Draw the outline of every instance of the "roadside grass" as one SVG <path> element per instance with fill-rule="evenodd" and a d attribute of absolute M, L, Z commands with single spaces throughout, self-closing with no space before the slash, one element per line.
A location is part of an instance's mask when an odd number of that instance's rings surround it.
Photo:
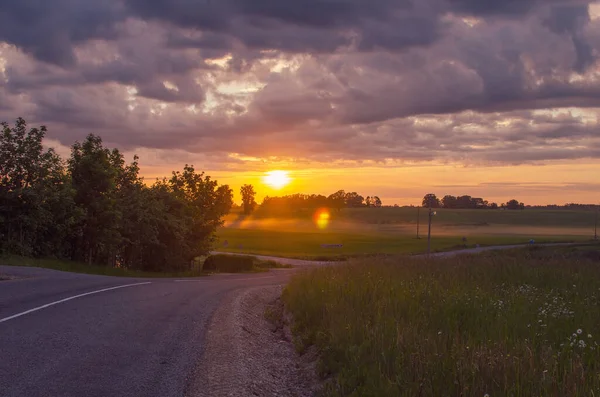
<path fill-rule="evenodd" d="M 37 267 L 69 272 L 99 275 L 123 277 L 142 278 L 166 278 L 175 277 L 180 278 L 205 276 L 206 274 L 199 270 L 195 270 L 184 272 L 178 272 L 166 273 L 138 271 L 120 268 L 106 267 L 84 264 L 84 263 L 53 259 L 42 259 L 10 255 L 0 256 L 0 264 L 11 266 Z"/>
<path fill-rule="evenodd" d="M 205 272 L 230 273 L 246 273 L 267 272 L 271 269 L 290 268 L 293 266 L 282 264 L 273 260 L 262 260 L 250 255 L 239 255 L 215 254 L 210 256 L 204 261 L 203 268 Z"/>
<path fill-rule="evenodd" d="M 344 260 L 354 257 L 368 256 L 376 254 L 417 254 L 426 252 L 427 238 L 416 239 L 414 235 L 370 232 L 344 232 L 332 230 L 316 231 L 288 231 L 278 230 L 274 225 L 274 229 L 246 229 L 222 228 L 218 231 L 219 241 L 215 247 L 219 251 L 225 252 L 286 257 L 299 259 L 320 260 Z M 550 236 L 540 235 L 527 236 L 521 235 L 477 235 L 468 237 L 467 246 L 473 248 L 477 243 L 481 246 L 525 244 L 533 237 L 537 243 L 578 242 L 590 239 L 582 236 L 562 235 Z M 447 251 L 465 248 L 462 239 L 462 235 L 445 235 L 441 236 L 433 235 L 431 243 L 433 252 Z M 335 245 L 342 244 L 342 247 L 324 248 L 324 244 Z"/>
<path fill-rule="evenodd" d="M 294 276 L 282 295 L 284 303 L 294 318 L 293 330 L 297 349 L 302 352 L 314 344 L 320 352 L 319 373 L 326 380 L 324 394 L 328 396 L 561 396 L 599 396 L 600 389 L 600 246 L 590 247 L 530 248 L 438 259 L 410 258 L 356 260 L 348 264 L 316 269 Z"/>
<path fill-rule="evenodd" d="M 167 273 L 138 271 L 120 268 L 105 267 L 69 261 L 54 259 L 42 259 L 18 256 L 14 255 L 4 255 L 0 257 L 0 265 L 28 267 L 36 267 L 56 270 L 77 273 L 120 277 L 141 278 L 182 278 L 201 277 L 210 275 L 210 271 L 205 271 L 197 264 L 193 270 L 182 272 L 169 272 Z M 251 256 L 253 264 L 252 268 L 248 270 L 227 269 L 227 272 L 244 272 L 249 273 L 266 272 L 272 269 L 291 268 L 291 266 L 272 261 L 261 260 Z M 0 281 L 10 279 L 10 278 L 0 274 Z M 198 260 L 203 262 L 206 258 L 198 258 Z"/>

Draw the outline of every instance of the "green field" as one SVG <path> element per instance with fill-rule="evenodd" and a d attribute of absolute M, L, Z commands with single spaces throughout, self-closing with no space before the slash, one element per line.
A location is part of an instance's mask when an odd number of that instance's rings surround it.
<path fill-rule="evenodd" d="M 301 353 L 312 347 L 316 348 L 321 358 L 317 369 L 325 382 L 325 396 L 599 396 L 600 389 L 600 246 L 575 248 L 533 248 L 440 259 L 410 258 L 381 258 L 361 259 L 339 266 L 318 268 L 295 276 L 284 291 L 283 300 L 294 318 L 293 329 L 297 348 Z"/>
<path fill-rule="evenodd" d="M 427 210 L 420 209 L 420 239 L 416 239 L 417 225 L 417 208 L 364 208 L 360 209 L 345 209 L 339 212 L 331 212 L 327 227 L 321 228 L 313 221 L 313 213 L 305 212 L 278 218 L 269 218 L 264 215 L 242 218 L 239 213 L 229 214 L 224 227 L 218 231 L 219 239 L 215 248 L 221 251 L 250 253 L 268 255 L 308 258 L 352 256 L 374 254 L 416 254 L 425 252 L 427 245 Z M 593 235 L 595 213 L 589 211 L 537 210 L 512 211 L 492 210 L 441 210 L 433 217 L 431 246 L 433 251 L 444 251 L 464 247 L 462 238 L 466 236 L 468 247 L 475 246 L 525 244 L 532 238 L 538 243 L 561 242 L 578 242 L 590 240 Z M 343 244 L 342 248 L 323 248 L 322 245 L 332 245 Z"/>

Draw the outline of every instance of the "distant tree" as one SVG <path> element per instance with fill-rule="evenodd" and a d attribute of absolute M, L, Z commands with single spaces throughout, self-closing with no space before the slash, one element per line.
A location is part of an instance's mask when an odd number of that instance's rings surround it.
<path fill-rule="evenodd" d="M 441 203 L 442 204 L 444 208 L 457 208 L 457 199 L 455 196 L 449 195 L 447 195 L 442 198 Z"/>
<path fill-rule="evenodd" d="M 484 209 L 488 208 L 488 201 L 487 201 L 482 198 L 471 198 L 471 207 L 469 208 L 480 209 Z"/>
<path fill-rule="evenodd" d="M 498 209 L 499 207 L 497 203 L 493 202 L 487 206 L 489 207 L 487 208 L 492 209 Z"/>
<path fill-rule="evenodd" d="M 362 207 L 365 205 L 364 202 L 364 197 L 355 192 L 350 192 L 352 193 L 346 193 L 345 198 L 345 203 L 347 207 L 354 208 Z"/>
<path fill-rule="evenodd" d="M 432 208 L 439 208 L 440 206 L 440 201 L 435 194 L 431 193 L 428 194 L 423 197 L 422 205 L 423 207 Z"/>
<path fill-rule="evenodd" d="M 255 197 L 256 193 L 253 186 L 249 184 L 246 184 L 241 187 L 240 192 L 242 198 L 243 208 L 244 214 L 248 215 L 255 209 L 256 205 Z"/>
<path fill-rule="evenodd" d="M 506 208 L 510 210 L 515 210 L 524 209 L 525 205 L 517 200 L 515 199 L 513 199 L 506 203 Z"/>
<path fill-rule="evenodd" d="M 378 208 L 382 207 L 382 203 L 381 199 L 377 196 L 373 196 L 372 199 L 373 205 L 377 208 Z"/>
<path fill-rule="evenodd" d="M 340 190 L 332 194 L 327 197 L 328 205 L 329 206 L 335 209 L 340 210 L 346 206 L 346 194 L 344 190 Z"/>

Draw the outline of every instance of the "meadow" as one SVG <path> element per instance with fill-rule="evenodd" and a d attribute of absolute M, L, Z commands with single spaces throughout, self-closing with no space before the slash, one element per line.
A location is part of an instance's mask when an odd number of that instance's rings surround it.
<path fill-rule="evenodd" d="M 332 259 L 375 254 L 418 254 L 426 251 L 428 213 L 423 209 L 419 210 L 420 239 L 417 239 L 417 208 L 361 208 L 329 212 L 329 219 L 321 224 L 311 211 L 274 216 L 259 213 L 245 218 L 238 211 L 227 216 L 225 226 L 218 231 L 219 238 L 215 247 L 219 251 L 318 259 Z M 444 251 L 464 248 L 463 236 L 468 247 L 498 245 L 526 244 L 532 239 L 539 243 L 564 242 L 579 242 L 589 240 L 593 237 L 594 213 L 589 211 L 543 210 L 530 209 L 521 211 L 485 210 L 452 210 L 438 209 L 432 221 L 432 251 Z"/>
<path fill-rule="evenodd" d="M 542 248 L 538 247 L 477 255 L 432 259 L 406 257 L 358 259 L 346 264 L 315 269 L 295 276 L 284 291 L 283 300 L 294 318 L 293 329 L 297 348 L 301 353 L 314 346 L 320 354 L 318 370 L 325 383 L 325 396 L 369 395 L 375 396 L 600 396 L 600 246 L 575 248 Z"/>

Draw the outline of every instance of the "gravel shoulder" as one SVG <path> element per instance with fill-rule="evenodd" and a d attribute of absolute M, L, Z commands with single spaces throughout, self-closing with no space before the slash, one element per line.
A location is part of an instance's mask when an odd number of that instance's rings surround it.
<path fill-rule="evenodd" d="M 189 384 L 186 396 L 216 397 L 221 396 L 288 396 L 292 397 L 315 396 L 319 384 L 315 369 L 316 355 L 310 352 L 300 357 L 295 351 L 289 330 L 286 326 L 278 326 L 266 319 L 265 314 L 268 307 L 271 311 L 283 310 L 280 298 L 283 286 L 259 287 L 235 291 L 225 299 L 215 313 L 208 328 L 204 355 Z"/>

